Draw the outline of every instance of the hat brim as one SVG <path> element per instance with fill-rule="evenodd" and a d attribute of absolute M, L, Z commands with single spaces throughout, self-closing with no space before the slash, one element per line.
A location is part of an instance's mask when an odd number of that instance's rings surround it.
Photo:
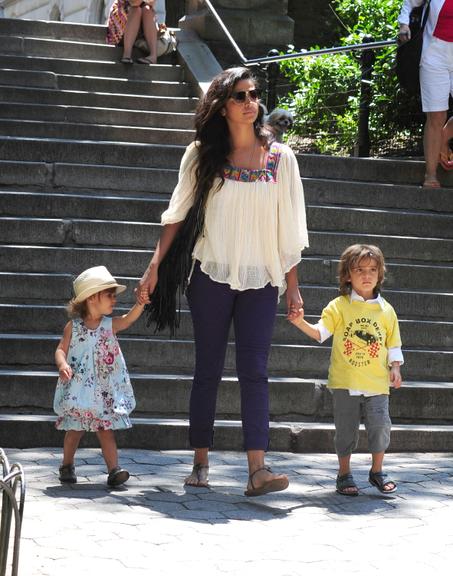
<path fill-rule="evenodd" d="M 74 304 L 78 304 L 78 303 L 82 302 L 91 296 L 101 291 L 116 288 L 116 295 L 117 295 L 123 292 L 127 289 L 127 286 L 119 284 L 115 282 L 113 283 L 108 283 L 102 284 L 90 287 L 86 289 L 73 299 Z"/>

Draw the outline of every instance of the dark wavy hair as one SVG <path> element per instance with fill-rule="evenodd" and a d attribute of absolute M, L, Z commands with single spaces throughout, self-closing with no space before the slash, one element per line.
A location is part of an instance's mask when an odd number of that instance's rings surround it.
<path fill-rule="evenodd" d="M 258 80 L 248 68 L 242 67 L 235 67 L 226 70 L 216 76 L 213 80 L 207 92 L 198 105 L 195 116 L 195 128 L 196 132 L 195 139 L 198 145 L 198 159 L 196 171 L 195 203 L 199 196 L 203 196 L 205 203 L 216 177 L 220 177 L 223 185 L 223 171 L 232 150 L 228 125 L 225 117 L 221 112 L 227 102 L 231 97 L 237 83 L 242 80 L 250 80 L 258 87 Z M 258 115 L 254 123 L 254 131 L 263 146 L 268 149 L 273 139 L 273 135 L 270 130 L 264 127 L 263 120 L 265 109 L 260 103 Z"/>
<path fill-rule="evenodd" d="M 257 87 L 257 80 L 249 69 L 242 67 L 235 67 L 223 71 L 213 79 L 207 92 L 200 101 L 195 114 L 196 141 L 198 156 L 195 167 L 195 175 L 194 202 L 162 262 L 159 264 L 158 283 L 151 297 L 151 303 L 146 306 L 147 324 L 156 323 L 156 333 L 169 326 L 171 336 L 175 334 L 176 329 L 179 325 L 179 315 L 175 309 L 180 307 L 181 295 L 185 292 L 192 265 L 192 254 L 196 241 L 203 232 L 205 217 L 205 210 L 208 197 L 214 186 L 215 178 L 221 178 L 217 190 L 225 183 L 223 174 L 231 148 L 231 144 L 228 124 L 221 111 L 233 92 L 237 83 L 242 80 L 252 80 Z M 265 148 L 269 148 L 273 138 L 272 133 L 263 126 L 264 107 L 260 104 L 258 115 L 254 123 L 255 134 Z M 177 293 L 179 296 L 177 305 Z"/>

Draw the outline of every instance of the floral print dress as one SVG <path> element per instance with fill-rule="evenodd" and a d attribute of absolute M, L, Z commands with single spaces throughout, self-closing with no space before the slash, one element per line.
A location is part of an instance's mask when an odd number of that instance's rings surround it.
<path fill-rule="evenodd" d="M 129 415 L 135 407 L 135 399 L 126 365 L 115 334 L 112 329 L 112 318 L 104 316 L 96 329 L 92 330 L 86 327 L 81 319 L 72 320 L 72 335 L 67 357 L 68 362 L 74 374 L 69 381 L 58 380 L 54 400 L 54 409 L 57 415 L 56 428 L 62 430 L 96 431 L 122 429 L 131 427 Z"/>

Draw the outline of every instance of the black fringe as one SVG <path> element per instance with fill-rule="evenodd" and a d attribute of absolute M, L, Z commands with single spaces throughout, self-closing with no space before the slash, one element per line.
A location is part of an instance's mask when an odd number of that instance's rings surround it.
<path fill-rule="evenodd" d="M 192 266 L 192 253 L 196 242 L 203 230 L 205 202 L 203 197 L 199 197 L 191 208 L 176 235 L 168 251 L 158 268 L 158 282 L 151 298 L 151 302 L 145 306 L 146 324 L 148 328 L 152 323 L 156 324 L 154 332 L 160 332 L 168 327 L 170 331 L 170 336 L 174 337 L 180 324 L 181 299 L 188 285 L 188 279 Z"/>

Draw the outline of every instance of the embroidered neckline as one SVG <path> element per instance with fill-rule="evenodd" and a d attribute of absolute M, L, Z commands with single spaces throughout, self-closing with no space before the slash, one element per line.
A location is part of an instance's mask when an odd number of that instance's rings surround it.
<path fill-rule="evenodd" d="M 281 150 L 278 143 L 274 142 L 271 146 L 268 155 L 265 168 L 253 169 L 241 168 L 230 165 L 225 166 L 223 174 L 225 179 L 243 182 L 276 182 L 278 164 L 281 156 Z"/>

